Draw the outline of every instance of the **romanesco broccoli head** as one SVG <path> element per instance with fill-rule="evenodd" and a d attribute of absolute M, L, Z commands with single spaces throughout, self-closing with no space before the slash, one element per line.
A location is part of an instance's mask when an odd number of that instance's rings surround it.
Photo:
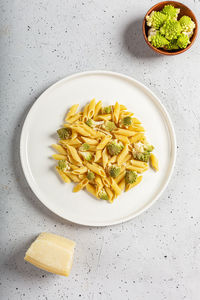
<path fill-rule="evenodd" d="M 79 150 L 81 151 L 85 151 L 89 150 L 90 146 L 89 144 L 85 143 L 84 143 L 80 146 Z"/>
<path fill-rule="evenodd" d="M 167 46 L 169 43 L 169 41 L 163 36 L 158 32 L 155 34 L 157 35 L 149 36 L 148 39 L 154 47 L 159 48 L 161 48 Z"/>
<path fill-rule="evenodd" d="M 143 147 L 145 152 L 152 152 L 154 150 L 154 146 L 147 143 L 147 145 L 146 143 Z"/>
<path fill-rule="evenodd" d="M 169 5 L 165 5 L 162 11 L 161 12 L 166 15 L 170 17 L 171 18 L 177 19 L 178 13 L 179 15 L 180 9 L 178 8 L 173 7 L 175 6 Z"/>
<path fill-rule="evenodd" d="M 122 124 L 125 126 L 130 126 L 132 123 L 132 118 L 129 116 L 127 116 L 122 119 Z"/>
<path fill-rule="evenodd" d="M 83 158 L 87 161 L 91 161 L 93 157 L 92 153 L 90 152 L 85 151 L 87 152 L 83 152 L 79 151 L 79 152 Z"/>
<path fill-rule="evenodd" d="M 95 178 L 95 174 L 94 173 L 89 171 L 87 175 L 87 179 L 90 181 L 94 179 Z"/>
<path fill-rule="evenodd" d="M 113 141 L 107 144 L 107 149 L 110 155 L 112 156 L 117 155 L 121 152 L 124 147 L 122 143 L 121 142 Z"/>
<path fill-rule="evenodd" d="M 59 160 L 58 163 L 58 168 L 64 172 L 65 172 L 70 169 L 70 168 L 67 161 L 65 160 Z"/>
<path fill-rule="evenodd" d="M 126 184 L 131 184 L 136 181 L 137 177 L 137 173 L 135 171 L 129 170 L 127 172 L 126 170 L 125 179 Z"/>
<path fill-rule="evenodd" d="M 190 32 L 194 30 L 195 26 L 195 24 L 191 19 L 189 16 L 182 16 L 179 21 L 182 28 L 182 31 Z"/>
<path fill-rule="evenodd" d="M 170 19 L 168 19 L 160 29 L 160 33 L 165 36 L 166 39 L 170 40 L 177 39 L 180 34 L 182 29 L 180 24 L 179 21 Z"/>
<path fill-rule="evenodd" d="M 92 119 L 88 119 L 85 123 L 90 127 L 94 126 L 93 125 L 93 120 Z"/>
<path fill-rule="evenodd" d="M 103 110 L 103 114 L 110 114 L 111 112 L 111 106 L 106 106 L 108 107 L 104 107 Z"/>
<path fill-rule="evenodd" d="M 102 189 L 99 194 L 99 198 L 103 200 L 109 200 L 109 199 L 108 195 L 104 189 Z"/>
<path fill-rule="evenodd" d="M 179 37 L 177 41 L 178 48 L 179 47 L 182 49 L 186 48 L 189 43 L 190 43 L 189 38 L 188 36 L 182 33 Z"/>
<path fill-rule="evenodd" d="M 111 166 L 109 169 L 109 175 L 114 178 L 116 178 L 119 174 L 121 170 L 121 168 L 117 166 Z"/>
<path fill-rule="evenodd" d="M 165 48 L 168 50 L 175 50 L 179 49 L 179 48 L 177 44 L 177 40 L 171 40 L 167 46 L 166 44 Z"/>
<path fill-rule="evenodd" d="M 62 128 L 58 130 L 57 129 L 57 133 L 60 139 L 69 139 L 72 133 L 72 132 L 71 128 Z"/>
<path fill-rule="evenodd" d="M 134 152 L 133 155 L 134 159 L 145 162 L 148 162 L 150 157 L 150 152 Z"/>
<path fill-rule="evenodd" d="M 151 27 L 158 29 L 163 25 L 167 18 L 168 17 L 164 14 L 158 11 L 152 11 L 150 15 L 146 17 L 147 24 L 150 28 Z"/>
<path fill-rule="evenodd" d="M 105 130 L 107 131 L 111 131 L 115 129 L 116 129 L 116 127 L 115 123 L 110 121 L 106 121 L 105 125 L 104 126 Z"/>

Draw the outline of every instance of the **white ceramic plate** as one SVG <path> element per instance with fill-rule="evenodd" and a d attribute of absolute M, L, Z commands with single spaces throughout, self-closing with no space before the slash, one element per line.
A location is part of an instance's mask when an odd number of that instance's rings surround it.
<path fill-rule="evenodd" d="M 31 188 L 36 195 L 45 206 L 58 215 L 70 221 L 80 224 L 92 226 L 105 226 L 120 223 L 128 220 L 140 214 L 156 201 L 166 187 L 168 183 L 172 173 L 175 161 L 176 151 L 176 143 L 174 130 L 169 116 L 165 109 L 158 99 L 147 87 L 130 77 L 117 73 L 101 71 L 81 73 L 68 77 L 58 82 L 45 91 L 34 104 L 26 117 L 21 136 L 20 152 L 22 165 L 25 176 Z M 94 97 L 98 100 L 102 100 L 104 105 L 114 104 L 116 101 L 127 106 L 128 110 L 135 113 L 135 116 L 141 120 L 146 130 L 147 139 L 155 146 L 155 153 L 159 160 L 160 171 L 156 173 L 151 169 L 145 173 L 142 181 L 138 186 L 126 193 L 124 193 L 111 204 L 106 201 L 97 200 L 84 191 L 77 193 L 72 193 L 74 183 L 66 184 L 62 183 L 55 171 L 55 162 L 50 156 L 55 152 L 51 149 L 50 145 L 56 142 L 56 131 L 62 124 L 67 110 L 72 104 L 79 103 L 81 108 Z"/>

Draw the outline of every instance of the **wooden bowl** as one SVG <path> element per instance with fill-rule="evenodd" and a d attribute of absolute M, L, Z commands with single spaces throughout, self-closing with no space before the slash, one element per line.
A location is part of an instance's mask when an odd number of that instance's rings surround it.
<path fill-rule="evenodd" d="M 146 14 L 143 21 L 143 32 L 144 38 L 146 42 L 149 46 L 152 49 L 156 52 L 165 55 L 175 55 L 180 54 L 184 52 L 190 48 L 193 44 L 196 38 L 198 29 L 198 26 L 196 18 L 194 14 L 188 7 L 183 4 L 179 2 L 173 1 L 163 1 L 159 3 L 158 3 L 151 8 Z M 182 17 L 184 15 L 189 16 L 194 22 L 196 26 L 193 33 L 192 37 L 190 39 L 190 43 L 185 49 L 173 50 L 166 50 L 159 48 L 155 48 L 148 40 L 148 31 L 150 27 L 147 26 L 146 21 L 146 16 L 150 14 L 153 11 L 158 11 L 162 10 L 165 5 L 172 5 L 177 8 L 180 8 L 180 12 L 178 16 L 178 18 Z"/>

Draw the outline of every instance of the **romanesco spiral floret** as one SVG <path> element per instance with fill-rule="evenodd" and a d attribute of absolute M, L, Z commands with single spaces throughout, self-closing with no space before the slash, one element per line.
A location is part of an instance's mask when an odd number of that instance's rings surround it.
<path fill-rule="evenodd" d="M 169 21 L 168 19 L 160 29 L 160 33 L 165 36 L 166 39 L 170 40 L 177 39 L 180 34 L 182 29 L 180 24 L 179 21 L 169 19 Z"/>
<path fill-rule="evenodd" d="M 177 44 L 179 48 L 184 49 L 185 49 L 190 42 L 188 36 L 182 33 L 179 37 L 177 41 Z"/>
<path fill-rule="evenodd" d="M 166 44 L 165 48 L 168 50 L 178 50 L 179 48 L 179 46 L 177 44 L 177 40 L 171 40 L 167 46 Z"/>
<path fill-rule="evenodd" d="M 102 127 L 107 131 L 111 131 L 115 129 L 116 129 L 116 127 L 115 123 L 110 121 L 106 121 L 105 125 Z"/>
<path fill-rule="evenodd" d="M 80 146 L 79 150 L 81 151 L 85 151 L 89 150 L 90 146 L 89 144 L 85 143 L 84 143 Z"/>
<path fill-rule="evenodd" d="M 110 114 L 111 112 L 111 106 L 106 106 L 108 107 L 104 107 L 102 110 L 103 114 Z"/>
<path fill-rule="evenodd" d="M 193 32 L 194 28 L 195 28 L 195 24 L 191 19 L 189 16 L 182 16 L 179 21 L 182 28 L 182 31 L 189 32 Z"/>
<path fill-rule="evenodd" d="M 64 172 L 65 172 L 70 169 L 68 162 L 65 160 L 59 160 L 58 163 L 58 168 Z"/>
<path fill-rule="evenodd" d="M 152 11 L 150 15 L 146 17 L 147 24 L 150 28 L 151 27 L 158 29 L 163 25 L 167 18 L 168 17 L 164 14 L 158 11 Z"/>
<path fill-rule="evenodd" d="M 85 152 L 79 151 L 79 154 L 87 161 L 91 161 L 93 157 L 93 156 L 91 152 L 86 152 L 88 151 Z"/>
<path fill-rule="evenodd" d="M 117 155 L 121 152 L 124 147 L 122 143 L 120 142 L 118 142 L 114 140 L 107 144 L 107 149 L 110 155 L 112 156 Z"/>
<path fill-rule="evenodd" d="M 150 152 L 134 152 L 133 155 L 134 159 L 139 160 L 144 162 L 148 162 L 150 157 Z"/>
<path fill-rule="evenodd" d="M 87 175 L 87 179 L 90 181 L 91 181 L 95 178 L 95 174 L 93 172 L 89 171 Z"/>
<path fill-rule="evenodd" d="M 121 168 L 117 166 L 111 166 L 109 169 L 109 175 L 114 178 L 116 178 L 119 174 L 121 170 Z"/>
<path fill-rule="evenodd" d="M 165 47 L 165 46 L 169 44 L 169 41 L 163 36 L 158 32 L 158 33 L 155 34 L 157 35 L 150 36 L 148 39 L 154 47 L 159 48 Z"/>
<path fill-rule="evenodd" d="M 137 173 L 135 171 L 129 170 L 130 171 L 126 171 L 125 178 L 126 185 L 127 184 L 131 184 L 136 181 L 137 177 Z"/>
<path fill-rule="evenodd" d="M 109 200 L 109 199 L 108 195 L 104 189 L 102 189 L 99 194 L 99 198 L 103 200 Z"/>
<path fill-rule="evenodd" d="M 162 11 L 161 12 L 166 15 L 170 17 L 171 18 L 177 19 L 178 15 L 180 11 L 180 9 L 178 8 L 173 7 L 175 6 L 169 5 L 165 5 Z"/>
<path fill-rule="evenodd" d="M 57 129 L 57 133 L 60 139 L 69 139 L 72 133 L 72 132 L 71 128 L 62 128 L 58 130 Z"/>
<path fill-rule="evenodd" d="M 132 118 L 129 116 L 127 116 L 122 119 L 122 124 L 125 126 L 130 126 L 132 123 Z"/>

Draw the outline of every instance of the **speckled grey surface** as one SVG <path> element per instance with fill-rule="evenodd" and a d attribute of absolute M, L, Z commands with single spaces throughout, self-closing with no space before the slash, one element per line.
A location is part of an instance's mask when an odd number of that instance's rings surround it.
<path fill-rule="evenodd" d="M 123 299 L 138 300 L 177 300 L 181 299 L 198 300 L 200 296 L 200 167 L 200 144 L 199 140 L 200 128 L 200 53 L 199 38 L 191 49 L 184 54 L 172 57 L 157 56 L 144 43 L 141 30 L 141 22 L 145 13 L 156 1 L 145 0 L 85 1 L 69 0 L 55 1 L 1 0 L 0 9 L 1 101 L 0 113 L 1 119 L 1 144 L 0 159 L 1 163 L 0 252 L 0 300 L 37 299 L 53 300 L 58 299 L 119 300 Z M 22 124 L 28 110 L 40 93 L 56 81 L 74 72 L 101 69 L 121 72 L 134 77 L 152 89 L 159 97 L 170 113 L 176 130 L 178 147 L 178 157 L 173 177 L 165 193 L 153 207 L 137 218 L 124 224 L 103 228 L 91 228 L 70 224 L 47 210 L 32 193 L 26 182 L 21 169 L 19 158 L 19 141 Z M 40 270 L 23 261 L 25 251 L 36 236 L 43 231 L 50 231 L 74 239 L 77 243 L 74 263 L 70 278 L 60 277 Z M 185 1 L 196 13 L 198 19 L 200 16 L 200 1 Z"/>

